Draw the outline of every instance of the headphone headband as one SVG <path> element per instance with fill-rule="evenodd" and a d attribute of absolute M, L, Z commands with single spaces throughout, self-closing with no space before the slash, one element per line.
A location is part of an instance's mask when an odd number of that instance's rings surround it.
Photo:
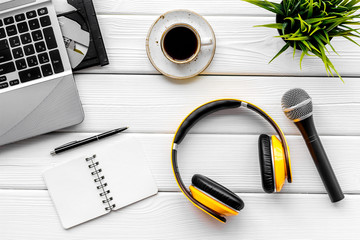
<path fill-rule="evenodd" d="M 178 185 L 181 190 L 185 195 L 195 206 L 219 220 L 223 222 L 227 222 L 225 218 L 221 216 L 211 209 L 202 204 L 195 199 L 193 197 L 187 189 L 181 178 L 178 167 L 177 160 L 177 147 L 182 141 L 191 128 L 199 121 L 210 114 L 221 110 L 234 108 L 245 107 L 252 110 L 257 113 L 270 123 L 270 124 L 275 130 L 280 138 L 284 151 L 286 163 L 287 180 L 290 184 L 292 180 L 290 161 L 289 148 L 285 137 L 282 131 L 276 122 L 264 111 L 260 108 L 255 105 L 245 101 L 236 99 L 219 99 L 204 104 L 192 111 L 182 122 L 176 132 L 173 140 L 172 147 L 172 165 L 176 181 Z"/>

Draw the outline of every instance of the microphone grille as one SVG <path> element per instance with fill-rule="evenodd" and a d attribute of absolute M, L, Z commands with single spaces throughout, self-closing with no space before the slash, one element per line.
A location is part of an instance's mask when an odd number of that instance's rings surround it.
<path fill-rule="evenodd" d="M 300 121 L 307 118 L 312 115 L 313 107 L 311 98 L 305 90 L 299 88 L 295 88 L 287 91 L 283 96 L 281 102 L 283 110 L 286 116 L 291 120 L 296 121 L 294 122 Z"/>

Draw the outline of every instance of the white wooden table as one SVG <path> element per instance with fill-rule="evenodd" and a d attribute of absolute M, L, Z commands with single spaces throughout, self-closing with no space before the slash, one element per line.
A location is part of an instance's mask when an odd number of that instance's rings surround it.
<path fill-rule="evenodd" d="M 274 22 L 272 14 L 239 0 L 151 0 L 96 0 L 95 5 L 110 60 L 110 65 L 86 70 L 75 76 L 86 114 L 85 121 L 80 125 L 54 133 L 2 147 L 0 151 L 0 239 L 218 239 L 360 239 L 360 158 L 359 154 L 360 140 L 359 116 L 360 112 L 360 48 L 343 39 L 333 39 L 333 44 L 340 55 L 332 54 L 331 59 L 344 78 L 345 84 L 337 78 L 327 78 L 322 62 L 318 59 L 305 57 L 302 70 L 299 69 L 299 54 L 292 60 L 292 52 L 288 51 L 272 63 L 267 63 L 283 44 L 281 39 L 273 38 L 277 30 L 262 28 L 253 28 L 254 25 Z M 128 132 L 142 142 L 148 157 L 148 163 L 159 187 L 159 195 L 69 230 L 62 228 L 41 176 L 44 169 L 75 156 L 73 151 L 52 159 L 48 154 L 55 146 L 121 126 L 131 126 Z M 224 111 L 208 117 L 192 129 L 191 133 L 180 147 L 179 162 L 186 185 L 194 173 L 203 173 L 238 193 L 245 202 L 245 208 L 238 216 L 229 218 L 227 224 L 221 224 L 195 208 L 179 191 L 172 173 L 170 159 L 170 145 L 175 130 L 183 118 L 194 108 L 207 101 L 225 97 L 244 99 L 260 106 L 276 120 L 287 135 L 292 157 L 293 183 L 285 185 L 281 194 L 267 194 L 262 191 L 257 151 L 257 140 L 260 133 L 273 134 L 272 129 L 259 117 L 248 111 L 238 110 Z M 173 80 L 160 75 L 151 65 L 145 52 L 145 40 L 148 29 L 159 15 L 171 9 L 190 9 L 203 15 L 213 27 L 217 38 L 217 47 L 214 60 L 203 75 L 189 80 Z M 346 196 L 344 201 L 334 204 L 330 202 L 301 136 L 293 123 L 287 120 L 280 107 L 280 100 L 283 93 L 292 87 L 302 87 L 313 97 L 315 122 L 335 172 Z"/>

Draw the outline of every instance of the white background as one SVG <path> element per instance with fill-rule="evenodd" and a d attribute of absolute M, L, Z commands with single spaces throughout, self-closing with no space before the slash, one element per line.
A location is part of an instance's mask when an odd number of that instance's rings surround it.
<path fill-rule="evenodd" d="M 186 0 L 182 1 L 162 0 L 96 0 L 95 4 L 110 62 L 108 66 L 89 69 L 75 75 L 86 116 L 85 121 L 80 125 L 54 133 L 2 147 L 0 151 L 0 239 L 230 239 L 359 239 L 360 195 L 360 163 L 359 159 L 360 133 L 359 121 L 360 107 L 360 48 L 344 39 L 333 39 L 332 43 L 340 55 L 332 53 L 330 58 L 344 78 L 345 84 L 337 78 L 327 78 L 323 64 L 318 58 L 305 57 L 301 71 L 299 67 L 299 52 L 293 60 L 291 50 L 287 51 L 272 63 L 267 63 L 285 43 L 280 39 L 272 37 L 278 34 L 275 29 L 254 28 L 253 25 L 272 23 L 275 19 L 274 15 L 239 0 Z M 148 163 L 156 180 L 160 193 L 154 197 L 69 230 L 62 229 L 54 207 L 50 199 L 41 175 L 46 168 L 76 156 L 76 152 L 69 152 L 55 158 L 49 157 L 49 152 L 55 147 L 71 140 L 79 139 L 121 126 L 129 126 L 127 133 L 136 137 L 142 144 L 148 157 Z M 238 216 L 229 218 L 227 224 L 219 223 L 197 209 L 179 192 L 171 170 L 170 151 L 171 141 L 175 130 L 186 115 L 197 106 L 215 98 L 241 98 L 261 107 L 275 119 L 286 134 L 290 146 L 294 183 L 285 185 L 281 194 L 267 194 L 262 191 L 257 151 L 257 136 L 262 133 L 272 134 L 273 130 L 258 116 L 246 110 L 230 110 L 217 113 L 205 119 L 193 129 L 179 149 L 179 164 L 185 183 L 189 184 L 192 174 L 199 173 L 208 176 L 238 193 L 245 202 L 245 208 Z M 162 13 L 174 9 L 188 9 L 202 14 L 212 26 L 217 38 L 217 47 L 214 60 L 203 75 L 189 80 L 173 80 L 158 74 L 148 60 L 145 49 L 146 34 L 151 25 Z M 294 86 L 304 88 L 313 98 L 315 123 L 335 172 L 346 196 L 344 201 L 334 204 L 329 200 L 309 153 L 295 125 L 284 116 L 279 102 L 283 93 Z"/>

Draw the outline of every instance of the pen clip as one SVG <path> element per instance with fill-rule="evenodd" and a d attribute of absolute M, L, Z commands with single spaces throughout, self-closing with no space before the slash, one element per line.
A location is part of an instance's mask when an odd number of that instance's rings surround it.
<path fill-rule="evenodd" d="M 73 141 L 72 141 L 68 143 L 62 145 L 57 148 L 60 148 L 65 147 L 72 144 L 77 142 L 77 140 Z"/>

